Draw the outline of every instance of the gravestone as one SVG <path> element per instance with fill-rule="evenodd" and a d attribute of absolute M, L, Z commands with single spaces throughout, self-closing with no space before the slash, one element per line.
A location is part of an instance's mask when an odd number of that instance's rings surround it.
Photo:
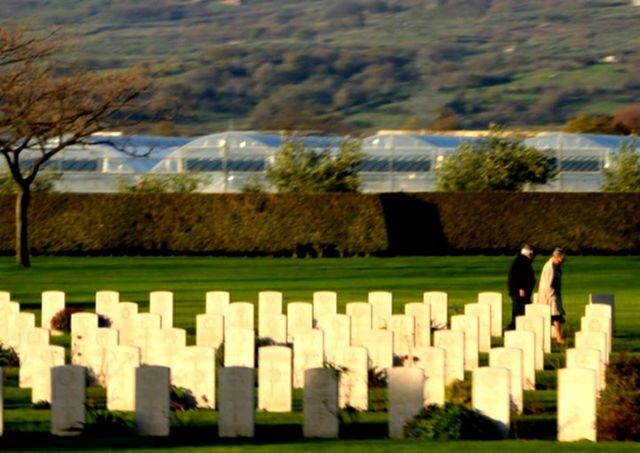
<path fill-rule="evenodd" d="M 423 369 L 425 377 L 424 394 L 424 407 L 433 404 L 442 406 L 445 404 L 446 352 L 444 349 L 435 347 L 417 348 L 415 355 L 416 357 L 414 366 Z"/>
<path fill-rule="evenodd" d="M 149 335 L 149 348 L 147 352 L 147 364 L 171 368 L 175 359 L 182 351 L 186 346 L 186 330 L 179 328 L 151 329 Z"/>
<path fill-rule="evenodd" d="M 313 293 L 313 316 L 316 320 L 325 315 L 332 315 L 337 314 L 337 293 L 332 291 L 318 291 Z"/>
<path fill-rule="evenodd" d="M 71 358 L 72 364 L 87 366 L 84 362 L 84 345 L 94 337 L 94 333 L 98 328 L 98 315 L 94 313 L 73 313 L 71 316 Z"/>
<path fill-rule="evenodd" d="M 502 337 L 502 329 L 503 319 L 502 315 L 503 305 L 503 298 L 501 293 L 497 292 L 480 292 L 478 295 L 478 303 L 489 305 L 491 314 L 491 327 L 490 329 L 492 337 Z"/>
<path fill-rule="evenodd" d="M 275 344 L 287 344 L 287 316 L 283 314 L 265 314 L 262 319 L 264 320 L 263 328 L 260 334 L 260 338 L 270 340 Z"/>
<path fill-rule="evenodd" d="M 431 291 L 431 292 L 423 292 L 423 302 L 430 305 L 431 317 L 432 326 L 438 329 L 446 329 L 448 325 L 448 294 L 444 292 Z"/>
<path fill-rule="evenodd" d="M 41 327 L 53 330 L 51 325 L 51 321 L 57 313 L 65 308 L 65 293 L 61 291 L 43 291 L 41 295 Z"/>
<path fill-rule="evenodd" d="M 20 314 L 20 305 L 16 302 L 7 302 L 0 305 L 0 342 L 4 343 L 11 342 L 9 333 L 11 328 L 15 323 L 15 319 L 19 312 Z"/>
<path fill-rule="evenodd" d="M 505 332 L 504 337 L 504 347 L 509 348 L 513 348 L 522 350 L 523 354 L 522 358 L 523 362 L 523 390 L 535 390 L 535 333 L 524 330 L 514 330 Z"/>
<path fill-rule="evenodd" d="M 510 372 L 510 389 L 511 405 L 515 412 L 522 414 L 524 405 L 523 396 L 523 353 L 521 349 L 509 348 L 492 348 L 489 353 L 489 367 L 507 368 Z"/>
<path fill-rule="evenodd" d="M 307 331 L 297 334 L 293 343 L 293 363 L 294 371 L 293 382 L 294 388 L 304 388 L 305 371 L 314 368 L 321 368 L 324 363 L 324 332 L 318 329 L 308 329 Z"/>
<path fill-rule="evenodd" d="M 362 347 L 346 347 L 340 355 L 340 359 L 337 363 L 341 370 L 339 384 L 339 404 L 340 408 L 350 407 L 360 411 L 366 411 L 368 408 L 368 354 L 366 348 Z"/>
<path fill-rule="evenodd" d="M 611 344 L 612 340 L 610 319 L 603 317 L 581 317 L 581 331 L 586 332 L 604 332 L 606 335 L 606 347 L 607 345 L 606 353 L 608 356 L 611 352 L 612 347 Z"/>
<path fill-rule="evenodd" d="M 138 435 L 143 436 L 169 436 L 170 432 L 170 391 L 171 371 L 169 368 L 160 366 L 144 366 L 135 369 L 135 421 Z"/>
<path fill-rule="evenodd" d="M 58 346 L 45 345 L 37 348 L 29 353 L 29 360 L 33 363 L 32 368 L 33 373 L 31 386 L 32 390 L 32 403 L 45 402 L 51 403 L 52 389 L 51 372 L 51 368 L 58 366 L 63 366 L 65 363 L 65 354 L 64 347 Z"/>
<path fill-rule="evenodd" d="M 389 326 L 392 314 L 392 293 L 381 291 L 376 291 L 368 293 L 368 302 L 372 307 L 372 329 L 389 329 Z"/>
<path fill-rule="evenodd" d="M 479 366 L 479 318 L 473 315 L 453 315 L 450 320 L 452 331 L 464 332 L 465 346 L 464 356 L 465 360 L 465 370 L 473 370 Z"/>
<path fill-rule="evenodd" d="M 45 328 L 31 328 L 27 329 L 21 333 L 20 345 L 19 349 L 20 353 L 19 388 L 27 388 L 32 387 L 34 373 L 37 372 L 35 367 L 39 364 L 40 359 L 34 356 L 41 353 L 41 348 L 50 345 L 50 330 Z"/>
<path fill-rule="evenodd" d="M 228 307 L 230 303 L 230 293 L 225 291 L 208 291 L 205 296 L 205 300 L 206 304 L 205 313 L 209 315 L 220 315 L 224 317 L 228 314 Z"/>
<path fill-rule="evenodd" d="M 51 368 L 51 382 L 52 386 L 51 393 L 51 434 L 58 436 L 76 436 L 82 434 L 82 430 L 86 422 L 85 406 L 86 404 L 86 368 L 79 366 L 68 365 L 66 366 L 58 366 Z"/>
<path fill-rule="evenodd" d="M 381 329 L 374 329 L 370 331 L 369 341 L 365 345 L 368 351 L 369 363 L 369 367 L 378 371 L 382 371 L 393 366 L 393 356 L 394 336 L 393 331 Z"/>
<path fill-rule="evenodd" d="M 140 349 L 134 346 L 121 346 L 107 348 L 106 353 L 106 367 L 107 407 L 108 411 L 134 411 L 136 402 L 136 370 L 140 365 Z"/>
<path fill-rule="evenodd" d="M 472 404 L 473 408 L 493 421 L 502 433 L 505 438 L 508 436 L 510 428 L 510 382 L 511 378 L 509 369 L 498 367 L 481 367 L 473 370 L 472 395 Z"/>
<path fill-rule="evenodd" d="M 224 367 L 242 367 L 255 368 L 255 337 L 253 329 L 239 328 L 229 328 L 225 330 L 224 357 Z"/>
<path fill-rule="evenodd" d="M 311 303 L 299 302 L 292 302 L 287 305 L 287 330 L 288 342 L 293 342 L 297 334 L 301 332 L 305 332 L 312 329 L 314 327 L 313 318 L 313 307 Z"/>
<path fill-rule="evenodd" d="M 219 407 L 218 433 L 220 437 L 253 437 L 255 428 L 255 369 L 246 367 L 228 367 L 219 369 L 219 393 L 218 397 Z"/>
<path fill-rule="evenodd" d="M 589 300 L 590 304 L 603 304 L 611 307 L 612 334 L 615 330 L 615 296 L 612 294 L 589 294 Z"/>
<path fill-rule="evenodd" d="M 478 343 L 480 352 L 489 352 L 491 345 L 491 308 L 488 304 L 473 303 L 471 304 L 465 304 L 464 315 L 473 315 L 478 317 L 479 325 L 478 335 L 479 341 Z"/>
<path fill-rule="evenodd" d="M 346 312 L 350 319 L 351 339 L 351 346 L 363 346 L 367 343 L 372 327 L 372 308 L 370 304 L 361 302 L 346 303 Z"/>
<path fill-rule="evenodd" d="M 133 345 L 140 348 L 140 359 L 142 365 L 153 364 L 149 356 L 151 350 L 154 346 L 155 338 L 152 337 L 152 332 L 160 331 L 162 323 L 162 315 L 159 313 L 139 313 L 135 316 L 134 327 L 135 328 Z M 158 363 L 155 365 L 163 365 L 162 363 Z"/>
<path fill-rule="evenodd" d="M 323 438 L 337 438 L 339 433 L 339 371 L 329 368 L 311 368 L 304 371 L 303 416 L 303 433 L 304 437 Z"/>
<path fill-rule="evenodd" d="M 161 329 L 168 329 L 173 328 L 174 308 L 174 296 L 172 292 L 168 291 L 154 291 L 149 294 L 150 304 L 150 313 L 160 314 L 161 318 Z"/>
<path fill-rule="evenodd" d="M 9 292 L 5 291 L 0 291 L 0 305 L 8 303 L 11 301 L 11 296 Z"/>
<path fill-rule="evenodd" d="M 82 361 L 87 368 L 87 371 L 92 382 L 106 388 L 107 376 L 107 351 L 118 346 L 118 330 L 109 328 L 99 328 L 93 333 L 93 337 L 86 344 L 84 350 L 85 355 Z"/>
<path fill-rule="evenodd" d="M 35 313 L 19 312 L 15 313 L 6 314 L 7 318 L 5 318 L 9 324 L 7 329 L 8 335 L 7 344 L 15 350 L 20 355 L 20 346 L 21 334 L 29 329 L 32 329 L 36 327 L 36 318 Z M 4 316 L 1 312 L 0 316 Z"/>
<path fill-rule="evenodd" d="M 100 315 L 112 321 L 116 307 L 119 303 L 120 296 L 118 291 L 105 290 L 101 290 L 96 292 L 95 297 L 95 310 L 96 314 Z"/>
<path fill-rule="evenodd" d="M 217 349 L 224 343 L 224 316 L 219 314 L 198 314 L 196 317 L 196 345 L 209 347 Z"/>
<path fill-rule="evenodd" d="M 597 441 L 596 420 L 596 402 L 597 398 L 596 383 L 597 378 L 595 370 L 582 368 L 570 369 L 558 369 L 558 407 L 557 424 L 559 441 L 571 442 L 584 439 L 593 441 Z"/>
<path fill-rule="evenodd" d="M 609 334 L 609 345 L 612 340 L 611 336 L 613 335 L 613 314 L 612 307 L 608 305 L 596 303 L 596 304 L 585 305 L 585 318 L 603 318 L 609 320 L 609 326 L 608 330 Z M 611 349 L 608 350 L 611 352 Z"/>
<path fill-rule="evenodd" d="M 388 419 L 389 437 L 393 439 L 400 439 L 404 438 L 404 434 L 403 429 L 404 425 L 422 410 L 424 398 L 424 372 L 421 368 L 407 367 L 395 367 L 388 370 L 389 414 Z"/>
<path fill-rule="evenodd" d="M 270 330 L 272 319 L 270 316 L 277 315 L 282 315 L 283 300 L 283 296 L 281 292 L 273 291 L 263 291 L 258 293 L 258 338 L 272 338 L 273 331 Z"/>
<path fill-rule="evenodd" d="M 350 318 L 344 314 L 335 314 L 331 315 L 324 315 L 320 320 L 319 327 L 324 333 L 324 353 L 325 361 L 335 364 L 339 360 L 338 356 L 344 349 L 350 345 Z"/>
<path fill-rule="evenodd" d="M 591 369 L 596 372 L 596 391 L 599 392 L 605 388 L 605 372 L 604 365 L 601 360 L 601 355 L 600 351 L 596 349 L 576 348 L 566 349 L 566 368 L 569 369 L 582 368 Z"/>
<path fill-rule="evenodd" d="M 464 381 L 465 345 L 465 336 L 463 332 L 448 330 L 439 330 L 434 333 L 434 346 L 445 350 L 446 384 L 448 385 L 456 380 Z"/>
<path fill-rule="evenodd" d="M 293 384 L 292 371 L 292 360 L 293 356 L 291 348 L 283 346 L 267 346 L 259 348 L 258 353 L 259 358 L 258 363 L 258 409 L 270 412 L 291 412 L 292 408 L 292 388 Z"/>
<path fill-rule="evenodd" d="M 543 331 L 544 338 L 543 339 L 543 347 L 544 353 L 551 353 L 551 309 L 550 305 L 544 304 L 539 304 L 533 303 L 525 306 L 525 316 L 542 316 L 544 319 L 544 323 L 545 327 Z"/>
<path fill-rule="evenodd" d="M 405 314 L 414 318 L 415 322 L 414 339 L 414 344 L 416 348 L 420 348 L 429 347 L 431 344 L 430 338 L 431 332 L 431 316 L 430 305 L 420 302 L 416 303 L 409 303 L 405 304 Z"/>
<path fill-rule="evenodd" d="M 119 345 L 128 345 L 133 346 L 135 343 L 135 324 L 136 316 L 138 313 L 138 304 L 131 302 L 121 302 L 115 307 L 111 328 L 117 329 L 119 333 Z"/>
<path fill-rule="evenodd" d="M 607 340 L 605 332 L 585 332 L 579 331 L 575 333 L 575 348 L 588 348 L 600 350 L 601 360 L 605 367 L 609 362 L 609 356 L 607 353 Z"/>
<path fill-rule="evenodd" d="M 195 399 L 199 408 L 215 409 L 216 400 L 215 398 L 216 386 L 215 376 L 216 368 L 216 349 L 204 346 L 187 346 L 177 353 L 177 357 L 173 362 L 174 366 L 172 369 L 172 380 L 175 385 L 189 390 Z"/>
<path fill-rule="evenodd" d="M 235 302 L 228 305 L 228 314 L 225 318 L 225 329 L 236 328 L 254 330 L 254 306 L 252 303 L 244 302 Z"/>
<path fill-rule="evenodd" d="M 535 368 L 537 370 L 544 370 L 544 333 L 547 327 L 545 320 L 542 316 L 526 315 L 524 316 L 516 316 L 516 330 L 522 330 L 534 332 L 534 346 Z"/>
<path fill-rule="evenodd" d="M 394 343 L 393 350 L 395 357 L 406 358 L 409 362 L 413 356 L 415 329 L 415 320 L 412 316 L 396 314 L 391 316 L 390 329 L 393 333 Z"/>

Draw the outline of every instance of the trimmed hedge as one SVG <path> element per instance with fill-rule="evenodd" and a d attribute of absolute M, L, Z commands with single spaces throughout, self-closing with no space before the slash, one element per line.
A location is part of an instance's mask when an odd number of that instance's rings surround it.
<path fill-rule="evenodd" d="M 411 194 L 395 193 L 391 194 L 214 194 L 34 194 L 30 212 L 31 247 L 34 254 L 203 254 L 296 256 L 411 255 L 482 253 L 511 253 L 525 240 L 546 251 L 560 245 L 573 253 L 639 253 L 640 247 L 640 194 L 566 193 L 432 193 Z M 3 194 L 0 198 L 0 253 L 14 253 L 14 197 Z"/>

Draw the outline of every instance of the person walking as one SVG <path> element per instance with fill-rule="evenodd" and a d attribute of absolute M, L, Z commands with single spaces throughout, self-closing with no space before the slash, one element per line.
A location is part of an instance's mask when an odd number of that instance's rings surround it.
<path fill-rule="evenodd" d="M 561 327 L 565 320 L 565 312 L 563 305 L 561 288 L 562 272 L 562 266 L 566 259 L 566 254 L 562 248 L 556 248 L 553 252 L 551 257 L 544 265 L 541 273 L 539 287 L 538 302 L 550 305 L 551 309 L 551 318 L 553 334 L 557 344 L 564 344 L 565 341 L 562 335 L 562 331 Z"/>
<path fill-rule="evenodd" d="M 508 279 L 508 285 L 509 295 L 512 301 L 512 317 L 511 321 L 507 327 L 507 330 L 515 329 L 516 317 L 525 314 L 525 306 L 531 303 L 531 297 L 535 284 L 535 277 L 532 265 L 534 258 L 534 250 L 530 245 L 524 244 L 521 249 L 520 253 L 514 259 L 509 270 Z"/>

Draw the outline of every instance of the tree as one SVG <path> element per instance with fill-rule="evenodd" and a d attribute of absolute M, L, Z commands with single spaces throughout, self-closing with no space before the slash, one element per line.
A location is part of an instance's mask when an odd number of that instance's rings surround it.
<path fill-rule="evenodd" d="M 545 154 L 534 148 L 526 146 L 521 139 L 506 134 L 502 128 L 493 125 L 488 136 L 474 141 L 464 143 L 450 156 L 444 159 L 437 169 L 437 189 L 443 191 L 466 191 L 473 192 L 496 191 L 521 191 L 526 183 L 543 184 L 552 176 L 552 163 Z"/>
<path fill-rule="evenodd" d="M 625 126 L 617 121 L 613 116 L 605 114 L 595 114 L 581 113 L 577 116 L 569 119 L 564 126 L 564 130 L 568 132 L 581 133 L 588 133 L 605 134 L 620 135 L 629 133 L 629 129 Z"/>
<path fill-rule="evenodd" d="M 603 170 L 604 180 L 602 190 L 606 192 L 640 192 L 640 156 L 637 150 L 637 140 L 625 143 L 620 148 L 618 154 L 614 156 L 609 166 Z"/>
<path fill-rule="evenodd" d="M 616 122 L 626 127 L 631 133 L 636 134 L 640 134 L 640 104 L 633 104 L 622 108 L 614 113 L 613 117 Z"/>
<path fill-rule="evenodd" d="M 361 142 L 353 140 L 346 140 L 342 142 L 335 154 L 329 149 L 318 150 L 306 148 L 301 140 L 294 137 L 288 137 L 276 156 L 274 164 L 267 170 L 267 179 L 279 192 L 290 193 L 308 192 L 312 193 L 323 192 L 358 192 L 361 182 L 357 172 L 357 168 L 362 158 Z"/>
<path fill-rule="evenodd" d="M 61 151 L 74 145 L 87 143 L 92 134 L 120 125 L 129 119 L 128 109 L 141 95 L 150 89 L 151 83 L 141 72 L 135 70 L 112 74 L 103 74 L 86 70 L 74 69 L 64 65 L 54 57 L 61 53 L 62 48 L 52 34 L 37 37 L 21 29 L 0 28 L 0 152 L 4 157 L 11 176 L 18 187 L 15 209 L 16 237 L 16 257 L 19 265 L 30 267 L 28 232 L 28 211 L 33 184 L 40 171 L 51 158 Z"/>

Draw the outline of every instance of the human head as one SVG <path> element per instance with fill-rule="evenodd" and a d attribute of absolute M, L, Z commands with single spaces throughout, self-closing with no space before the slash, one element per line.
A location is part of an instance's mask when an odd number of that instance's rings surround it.
<path fill-rule="evenodd" d="M 527 257 L 532 260 L 534 259 L 534 252 L 533 247 L 528 244 L 524 244 L 521 249 L 521 254 Z"/>
<path fill-rule="evenodd" d="M 552 258 L 555 263 L 558 264 L 563 264 L 566 258 L 566 254 L 562 248 L 558 247 L 556 248 L 555 248 L 552 254 Z"/>

